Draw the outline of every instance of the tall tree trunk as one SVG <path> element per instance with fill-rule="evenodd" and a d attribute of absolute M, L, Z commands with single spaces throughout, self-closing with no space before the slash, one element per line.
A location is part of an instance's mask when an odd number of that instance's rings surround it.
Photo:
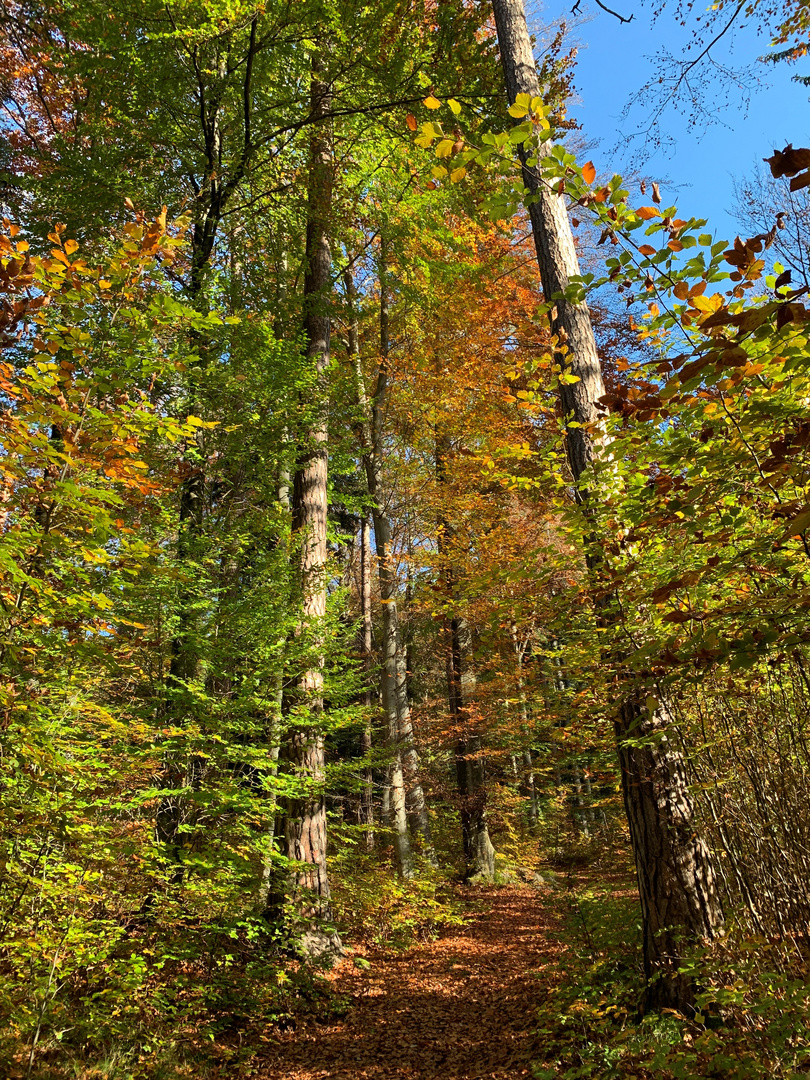
<path fill-rule="evenodd" d="M 522 738 L 529 738 L 529 716 L 523 676 L 524 658 L 531 639 L 521 642 L 519 638 L 517 625 L 513 622 L 510 626 L 510 632 L 516 659 L 516 677 Z M 523 769 L 522 778 L 522 788 L 529 801 L 528 818 L 530 832 L 536 833 L 539 825 L 539 812 L 534 770 L 531 751 L 527 749 L 522 752 Z"/>
<path fill-rule="evenodd" d="M 302 795 L 285 799 L 283 833 L 279 838 L 281 849 L 292 864 L 287 885 L 289 898 L 305 929 L 301 945 L 310 955 L 340 950 L 338 934 L 323 924 L 331 921 L 330 893 L 326 862 L 326 813 L 322 786 L 324 774 L 324 738 L 320 718 L 323 708 L 323 657 L 320 625 L 326 613 L 328 427 L 327 372 L 330 356 L 330 313 L 331 255 L 328 231 L 332 207 L 331 90 L 324 78 L 322 59 L 316 54 L 312 64 L 311 99 L 312 130 L 309 168 L 304 299 L 304 327 L 307 357 L 312 365 L 315 382 L 308 430 L 301 434 L 300 450 L 293 486 L 293 528 L 300 541 L 301 629 L 313 654 L 308 668 L 299 679 L 295 699 L 308 712 L 308 722 L 288 732 L 283 749 L 285 766 L 303 788 Z"/>
<path fill-rule="evenodd" d="M 529 830 L 534 835 L 539 829 L 539 809 L 533 759 L 530 750 L 524 750 L 523 755 L 523 786 L 529 802 L 528 812 Z"/>
<path fill-rule="evenodd" d="M 431 863 L 435 863 L 428 812 L 420 777 L 419 760 L 414 743 L 412 722 L 407 690 L 407 675 L 405 647 L 399 625 L 397 572 L 393 557 L 391 521 L 384 509 L 387 502 L 383 471 L 383 428 L 389 378 L 388 371 L 389 336 L 388 321 L 387 250 L 383 240 L 380 261 L 380 364 L 370 407 L 366 396 L 358 348 L 355 354 L 358 399 L 364 419 L 362 426 L 363 461 L 369 495 L 371 499 L 382 613 L 382 663 L 380 671 L 382 704 L 386 719 L 387 742 L 392 755 L 391 778 L 391 823 L 399 872 L 407 878 L 413 871 L 407 824 L 419 840 L 422 855 Z M 406 835 L 401 835 L 400 799 L 399 788 L 400 776 L 403 787 Z M 347 292 L 353 300 L 354 287 L 348 275 Z"/>
<path fill-rule="evenodd" d="M 446 676 L 449 709 L 457 735 L 455 758 L 463 848 L 466 866 L 465 880 L 493 879 L 495 851 L 489 836 L 487 820 L 487 788 L 480 733 L 473 729 L 464 697 L 465 682 L 468 686 L 473 680 L 464 676 L 463 645 L 463 624 L 457 617 L 444 618 Z M 448 600 L 452 605 L 455 589 L 454 574 L 447 545 L 452 531 L 449 522 L 444 520 L 439 523 L 439 551 L 444 567 L 444 589 Z M 446 481 L 446 455 L 448 439 L 436 438 L 436 475 L 440 485 Z"/>
<path fill-rule="evenodd" d="M 616 709 L 615 722 L 624 797 L 637 871 L 644 932 L 644 960 L 648 983 L 647 1006 L 692 1009 L 693 986 L 677 972 L 682 951 L 681 939 L 711 939 L 724 924 L 710 853 L 698 832 L 683 759 L 665 734 L 669 718 L 664 708 L 650 715 L 639 687 L 628 687 L 627 699 Z M 561 368 L 578 377 L 575 383 L 560 384 L 561 403 L 566 423 L 567 456 L 581 502 L 587 510 L 592 473 L 607 445 L 600 430 L 604 384 L 587 304 L 557 299 L 552 314 L 552 331 L 569 350 L 556 356 Z M 572 275 L 580 272 L 564 200 L 539 180 L 536 171 L 525 163 L 535 148 L 520 147 L 523 180 L 531 195 L 530 214 L 544 294 L 548 301 L 564 291 Z M 492 0 L 507 93 L 511 104 L 519 93 L 542 96 L 528 31 L 523 0 Z M 593 570 L 603 557 L 592 538 L 585 537 Z M 540 155 L 550 153 L 550 144 L 542 144 Z M 646 734 L 652 737 L 639 747 L 637 740 Z"/>
<path fill-rule="evenodd" d="M 245 57 L 243 91 L 243 144 L 234 171 L 226 183 L 223 178 L 222 110 L 225 84 L 228 77 L 228 57 L 223 50 L 215 60 L 217 74 L 206 98 L 200 83 L 200 134 L 204 148 L 205 166 L 200 185 L 195 182 L 194 223 L 191 230 L 190 270 L 185 287 L 192 307 L 203 313 L 207 305 L 205 281 L 225 206 L 242 180 L 252 152 L 251 127 L 251 90 L 258 15 L 250 23 L 249 43 Z M 164 703 L 177 725 L 186 725 L 191 720 L 196 698 L 189 685 L 199 679 L 201 658 L 196 559 L 200 556 L 203 537 L 203 504 L 206 487 L 201 454 L 202 432 L 198 431 L 195 442 L 182 448 L 186 474 L 181 484 L 176 555 L 181 583 L 177 603 L 177 628 L 172 640 L 168 686 L 173 700 Z M 161 800 L 156 816 L 156 835 L 175 864 L 174 879 L 179 882 L 183 876 L 180 828 L 195 813 L 179 790 L 199 788 L 205 769 L 205 757 L 191 754 L 183 763 L 173 755 L 165 762 L 160 783 L 174 792 Z M 200 370 L 206 365 L 206 343 L 201 334 L 195 334 Z M 185 407 L 185 417 L 198 413 L 199 404 L 192 394 Z"/>
<path fill-rule="evenodd" d="M 492 880 L 495 870 L 495 852 L 489 836 L 487 818 L 487 791 L 484 761 L 480 734 L 472 729 L 464 698 L 462 627 L 460 620 L 453 618 L 445 622 L 447 683 L 449 708 L 459 734 L 455 752 L 457 785 L 459 796 L 463 846 L 466 868 L 465 878 L 469 881 Z"/>
<path fill-rule="evenodd" d="M 373 632 L 371 608 L 371 562 L 370 529 L 368 518 L 364 515 L 361 526 L 360 561 L 360 582 L 362 650 L 366 681 L 366 689 L 364 693 L 364 702 L 367 712 L 366 720 L 361 742 L 363 754 L 367 757 L 372 750 L 372 717 L 375 695 L 371 687 L 371 677 L 373 665 Z M 374 847 L 373 787 L 372 767 L 366 764 L 359 803 L 359 824 L 366 826 L 366 847 L 370 852 Z"/>

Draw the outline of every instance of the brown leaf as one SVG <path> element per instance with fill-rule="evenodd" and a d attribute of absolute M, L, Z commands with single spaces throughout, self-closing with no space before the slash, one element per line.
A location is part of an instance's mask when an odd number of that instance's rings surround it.
<path fill-rule="evenodd" d="M 724 351 L 721 357 L 721 361 L 724 366 L 737 367 L 745 366 L 749 362 L 749 357 L 745 350 L 738 346 L 732 346 Z"/>
<path fill-rule="evenodd" d="M 782 272 L 776 279 L 774 288 L 777 290 L 789 284 L 792 279 L 792 271 L 789 269 Z"/>
<path fill-rule="evenodd" d="M 660 204 L 661 198 L 659 187 L 657 183 L 653 181 L 652 186 L 652 199 L 656 204 Z"/>
<path fill-rule="evenodd" d="M 806 187 L 810 186 L 810 170 L 792 178 L 789 187 L 792 192 L 800 190 Z"/>
<path fill-rule="evenodd" d="M 787 144 L 783 151 L 775 151 L 771 158 L 762 159 L 769 164 L 773 178 L 779 178 L 783 176 L 793 176 L 801 170 L 810 167 L 810 149 L 806 148 L 793 149 L 792 144 Z"/>
<path fill-rule="evenodd" d="M 808 315 L 807 309 L 802 304 L 795 302 L 780 305 L 776 319 L 776 327 L 779 329 L 790 323 L 800 324 L 806 320 Z"/>
<path fill-rule="evenodd" d="M 663 622 L 678 624 L 681 624 L 690 621 L 692 617 L 691 613 L 684 611 L 679 610 L 675 611 L 672 611 L 663 617 Z"/>
<path fill-rule="evenodd" d="M 406 123 L 409 130 L 414 131 L 417 129 L 417 121 L 415 117 L 409 112 L 406 116 Z"/>

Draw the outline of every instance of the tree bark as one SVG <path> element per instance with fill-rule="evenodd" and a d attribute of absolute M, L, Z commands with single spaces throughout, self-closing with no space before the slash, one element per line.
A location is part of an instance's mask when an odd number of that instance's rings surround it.
<path fill-rule="evenodd" d="M 330 892 L 326 861 L 326 811 L 322 787 L 325 761 L 320 715 L 323 710 L 323 653 L 320 627 L 326 612 L 328 434 L 326 377 L 330 358 L 330 314 L 331 254 L 328 230 L 332 206 L 331 90 L 324 77 L 322 59 L 316 54 L 312 63 L 311 112 L 314 122 L 310 144 L 304 296 L 304 327 L 307 357 L 312 365 L 315 382 L 308 430 L 303 432 L 293 486 L 293 529 L 300 541 L 301 633 L 306 633 L 313 656 L 298 682 L 296 702 L 307 713 L 307 722 L 288 733 L 283 750 L 285 766 L 303 788 L 302 795 L 285 799 L 283 831 L 279 838 L 281 851 L 292 862 L 287 886 L 288 898 L 303 928 L 301 945 L 309 955 L 340 951 L 339 937 L 327 924 L 331 921 Z"/>
<path fill-rule="evenodd" d="M 459 796 L 463 846 L 466 868 L 465 879 L 469 881 L 492 880 L 495 872 L 495 851 L 489 836 L 487 818 L 487 791 L 484 761 L 480 734 L 472 730 L 468 711 L 465 707 L 462 646 L 462 626 L 460 620 L 453 618 L 445 622 L 446 646 L 446 664 L 449 708 L 459 733 L 455 752 L 457 785 Z"/>
<path fill-rule="evenodd" d="M 370 527 L 368 519 L 364 514 L 361 526 L 360 559 L 360 584 L 362 651 L 367 683 L 364 695 L 364 702 L 367 712 L 366 721 L 361 741 L 362 752 L 366 758 L 370 753 L 372 748 L 372 715 L 375 695 L 371 687 L 371 679 L 373 664 L 373 630 L 371 610 L 371 564 Z M 372 851 L 374 847 L 373 782 L 372 767 L 366 764 L 359 803 L 359 823 L 366 827 L 365 838 L 367 850 Z"/>
<path fill-rule="evenodd" d="M 465 867 L 465 880 L 492 880 L 495 870 L 495 852 L 489 836 L 487 820 L 487 789 L 481 736 L 472 726 L 464 694 L 465 685 L 473 682 L 470 672 L 465 679 L 462 644 L 463 626 L 461 620 L 454 616 L 444 620 L 446 677 L 449 709 L 457 735 L 455 754 L 456 773 Z M 444 566 L 444 589 L 448 600 L 452 603 L 454 596 L 454 573 L 447 548 L 452 528 L 446 519 L 439 522 L 438 550 Z M 436 437 L 436 475 L 440 485 L 446 480 L 446 452 L 449 441 L 444 437 Z"/>
<path fill-rule="evenodd" d="M 616 712 L 615 725 L 623 787 L 641 899 L 644 939 L 644 964 L 648 980 L 647 1007 L 691 1010 L 694 991 L 690 981 L 677 973 L 684 940 L 714 938 L 724 921 L 710 852 L 699 835 L 688 790 L 684 760 L 665 735 L 669 717 L 664 707 L 650 717 L 641 688 L 632 685 Z M 579 382 L 561 385 L 560 395 L 566 426 L 567 457 L 577 489 L 577 497 L 587 511 L 590 489 L 601 461 L 607 461 L 608 451 L 602 423 L 604 383 L 587 304 L 556 299 L 551 319 L 552 331 L 558 337 L 557 359 L 562 369 L 579 377 Z M 523 178 L 532 198 L 529 209 L 544 294 L 548 301 L 563 291 L 579 269 L 574 241 L 563 199 L 547 188 L 527 162 L 531 149 L 520 147 Z M 508 98 L 511 104 L 519 93 L 542 96 L 522 0 L 492 0 Z M 593 537 L 586 537 L 590 568 L 594 570 L 604 557 Z M 634 742 L 646 733 L 656 740 L 639 745 Z M 548 143 L 539 155 L 550 152 Z"/>
<path fill-rule="evenodd" d="M 391 520 L 385 511 L 387 501 L 383 470 L 383 427 L 389 380 L 388 367 L 389 340 L 388 317 L 387 250 L 383 240 L 380 261 L 380 363 L 371 403 L 367 401 L 358 348 L 355 355 L 358 400 L 364 419 L 362 424 L 363 462 L 369 495 L 371 499 L 382 613 L 382 664 L 380 670 L 381 697 L 386 720 L 387 741 L 393 756 L 389 782 L 391 790 L 391 821 L 399 872 L 406 878 L 413 874 L 413 864 L 410 841 L 407 835 L 407 824 L 419 842 L 421 854 L 431 863 L 435 864 L 427 806 L 421 782 L 419 758 L 413 741 L 413 728 L 407 689 L 406 651 L 399 624 L 398 599 L 399 588 L 393 553 Z M 401 835 L 400 801 L 399 788 L 401 776 L 405 811 L 405 836 Z M 347 280 L 347 291 L 353 300 L 354 288 L 349 276 Z"/>

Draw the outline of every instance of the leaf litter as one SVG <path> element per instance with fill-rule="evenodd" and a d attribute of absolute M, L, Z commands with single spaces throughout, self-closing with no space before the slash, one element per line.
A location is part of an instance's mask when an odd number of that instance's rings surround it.
<path fill-rule="evenodd" d="M 435 941 L 403 951 L 369 952 L 370 968 L 358 967 L 350 954 L 328 975 L 333 992 L 350 1003 L 345 1016 L 323 1023 L 307 1020 L 294 1031 L 276 1034 L 275 1045 L 256 1074 L 262 1080 L 491 1080 L 532 1076 L 530 1064 L 539 1051 L 534 1035 L 538 1008 L 559 979 L 559 914 L 549 902 L 548 890 L 522 885 L 465 889 L 471 906 L 478 907 L 465 926 L 452 931 Z"/>

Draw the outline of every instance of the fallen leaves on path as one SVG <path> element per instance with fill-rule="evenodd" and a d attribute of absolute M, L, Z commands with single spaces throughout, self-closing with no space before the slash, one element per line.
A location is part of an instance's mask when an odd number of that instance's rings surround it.
<path fill-rule="evenodd" d="M 555 968 L 561 946 L 549 933 L 559 921 L 547 891 L 527 886 L 467 889 L 470 899 L 485 907 L 462 929 L 433 943 L 402 952 L 370 954 L 371 970 L 359 971 L 351 958 L 344 960 L 330 975 L 334 991 L 351 999 L 350 1010 L 343 1019 L 325 1024 L 308 1023 L 294 1032 L 281 1033 L 258 1074 L 261 1080 L 485 1080 L 529 1077 L 537 1009 L 556 977 Z"/>

